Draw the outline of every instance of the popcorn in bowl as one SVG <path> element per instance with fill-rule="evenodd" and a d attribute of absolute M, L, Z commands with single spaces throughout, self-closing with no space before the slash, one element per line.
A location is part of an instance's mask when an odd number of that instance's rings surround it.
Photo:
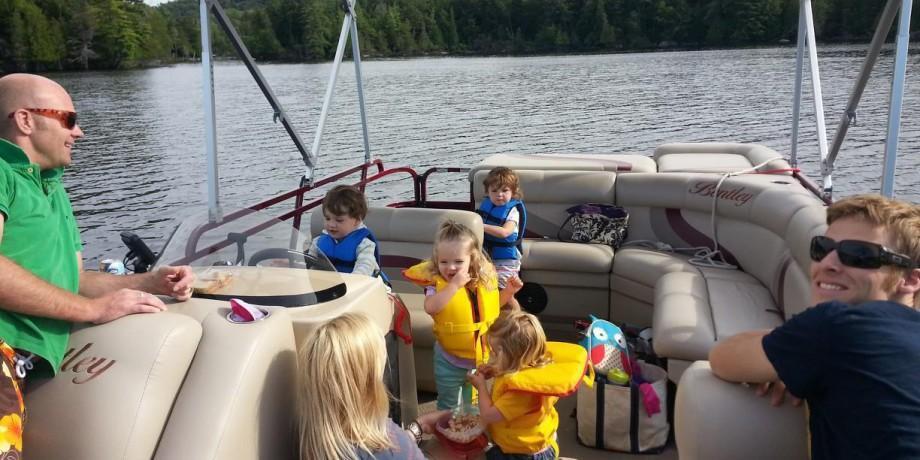
<path fill-rule="evenodd" d="M 477 439 L 482 433 L 484 429 L 479 416 L 474 414 L 459 413 L 454 415 L 448 420 L 437 425 L 437 430 L 448 439 L 451 441 L 463 444 L 470 443 Z"/>

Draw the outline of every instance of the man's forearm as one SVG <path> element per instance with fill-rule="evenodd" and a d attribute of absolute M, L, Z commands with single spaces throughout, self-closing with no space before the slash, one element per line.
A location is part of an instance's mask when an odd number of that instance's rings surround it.
<path fill-rule="evenodd" d="M 95 321 L 94 310 L 89 300 L 85 298 L 57 287 L 39 278 L 6 257 L 0 256 L 0 279 L 4 280 L 0 286 L 0 308 L 9 311 L 37 316 L 66 320 L 76 322 Z"/>
<path fill-rule="evenodd" d="M 717 343 L 709 353 L 710 364 L 714 374 L 722 379 L 735 382 L 745 382 L 756 383 L 774 381 L 778 379 L 776 371 L 764 352 L 762 344 L 763 337 L 768 334 L 770 330 L 759 330 L 743 332 Z"/>
<path fill-rule="evenodd" d="M 152 273 L 137 274 L 131 275 L 115 275 L 106 273 L 91 271 L 82 271 L 80 275 L 80 286 L 79 291 L 81 295 L 91 298 L 97 298 L 118 290 L 123 288 L 139 290 L 149 292 L 151 291 L 149 284 Z"/>

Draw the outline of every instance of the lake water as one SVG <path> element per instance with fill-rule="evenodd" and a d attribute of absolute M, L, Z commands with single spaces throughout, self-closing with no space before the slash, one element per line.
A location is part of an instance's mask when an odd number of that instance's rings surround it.
<path fill-rule="evenodd" d="M 469 166 L 494 153 L 649 153 L 665 142 L 728 141 L 764 144 L 787 156 L 790 150 L 791 114 L 795 48 L 537 57 L 441 58 L 363 62 L 371 151 L 391 166 Z M 150 70 L 53 74 L 72 93 L 86 137 L 74 148 L 74 163 L 65 177 L 83 237 L 88 267 L 102 257 L 121 257 L 125 251 L 118 237 L 119 230 L 134 230 L 158 250 L 180 220 L 206 207 L 203 122 L 200 66 L 188 64 Z M 225 209 L 256 202 L 297 186 L 304 169 L 300 155 L 280 125 L 272 123 L 272 111 L 242 64 L 229 62 L 215 65 L 221 195 Z M 851 128 L 835 168 L 835 197 L 879 190 L 893 55 L 889 51 L 878 64 L 860 106 L 858 124 Z M 260 66 L 305 144 L 311 146 L 331 64 L 272 64 Z M 317 177 L 360 163 L 363 151 L 352 62 L 341 67 L 335 100 L 325 129 Z M 897 196 L 920 203 L 920 80 L 920 53 L 909 56 L 896 187 Z M 864 56 L 865 46 L 832 46 L 819 50 L 828 134 L 831 140 Z M 800 167 L 817 180 L 818 160 L 813 104 L 805 100 L 799 151 Z M 410 195 L 407 180 L 395 179 L 370 190 L 370 201 L 382 203 Z M 453 175 L 431 194 L 432 198 L 462 198 L 467 191 L 461 175 Z"/>

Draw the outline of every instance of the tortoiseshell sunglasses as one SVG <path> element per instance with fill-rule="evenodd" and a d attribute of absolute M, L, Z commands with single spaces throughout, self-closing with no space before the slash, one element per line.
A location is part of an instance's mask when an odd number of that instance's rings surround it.
<path fill-rule="evenodd" d="M 77 123 L 77 112 L 52 109 L 36 108 L 24 108 L 24 110 L 40 115 L 58 120 L 65 129 L 73 129 Z M 8 118 L 12 119 L 15 115 L 15 111 L 8 115 Z"/>

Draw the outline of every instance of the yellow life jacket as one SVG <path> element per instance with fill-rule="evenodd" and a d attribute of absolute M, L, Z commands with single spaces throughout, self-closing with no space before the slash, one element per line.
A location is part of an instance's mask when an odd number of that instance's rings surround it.
<path fill-rule="evenodd" d="M 471 296 L 471 292 L 468 288 L 458 290 L 441 311 L 434 315 L 434 323 L 433 332 L 442 348 L 451 355 L 466 359 L 475 360 L 477 365 L 488 360 L 487 348 L 484 343 L 487 330 L 499 315 L 499 292 L 497 288 L 485 289 L 481 283 L 475 290 L 475 295 Z M 431 261 L 424 261 L 403 271 L 403 276 L 412 282 L 421 286 L 434 286 L 437 292 L 442 290 L 449 284 L 442 276 L 430 274 L 436 271 L 430 269 Z M 472 297 L 478 301 L 474 307 Z M 497 286 L 497 280 L 493 280 L 493 286 Z"/>
<path fill-rule="evenodd" d="M 539 368 L 529 368 L 495 378 L 491 395 L 493 403 L 501 399 L 516 398 L 520 399 L 520 404 L 534 404 L 535 396 L 540 398 L 539 405 L 534 405 L 533 410 L 519 417 L 489 424 L 488 429 L 491 439 L 507 454 L 535 454 L 552 445 L 558 458 L 559 450 L 555 437 L 559 423 L 558 414 L 554 407 L 559 398 L 574 393 L 582 381 L 589 382 L 589 378 L 593 380 L 593 374 L 587 360 L 587 351 L 579 345 L 560 342 L 547 342 L 547 353 L 553 358 L 551 363 Z"/>

